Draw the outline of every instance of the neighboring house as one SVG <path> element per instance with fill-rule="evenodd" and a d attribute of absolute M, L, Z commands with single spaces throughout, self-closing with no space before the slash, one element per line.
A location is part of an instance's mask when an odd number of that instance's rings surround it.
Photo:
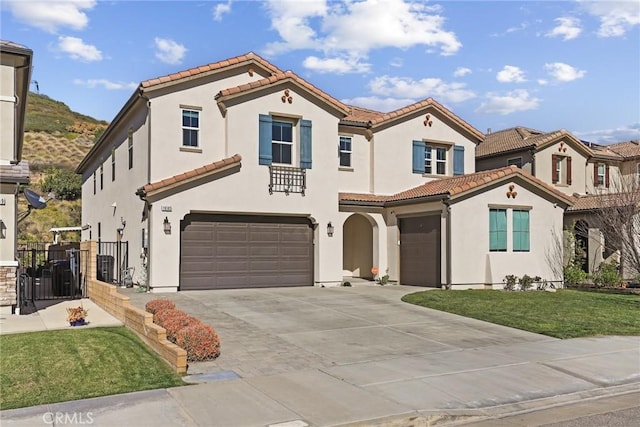
<path fill-rule="evenodd" d="M 148 281 L 154 293 L 181 290 L 279 286 L 338 285 L 347 277 L 373 278 L 372 268 L 400 283 L 473 287 L 501 283 L 503 273 L 540 275 L 551 281 L 560 277 L 542 264 L 550 240 L 543 237 L 561 226 L 563 209 L 571 203 L 564 195 L 524 172 L 512 168 L 475 175 L 474 151 L 484 135 L 431 98 L 386 114 L 346 105 L 291 72 L 281 70 L 252 53 L 142 82 L 76 170 L 83 176 L 83 239 L 129 241 L 129 265 L 136 265 L 135 281 L 145 280 L 140 270 L 146 267 Z M 406 250 L 414 236 L 420 243 L 426 238 L 425 252 Z M 478 266 L 470 268 L 470 256 L 479 257 Z"/>
<path fill-rule="evenodd" d="M 629 141 L 606 146 L 580 141 L 565 129 L 547 133 L 523 127 L 516 127 L 487 134 L 484 141 L 476 147 L 476 169 L 482 170 L 509 165 L 517 165 L 555 188 L 573 197 L 574 205 L 567 210 L 564 221 L 566 230 L 574 230 L 578 246 L 583 249 L 577 251 L 584 270 L 591 273 L 597 270 L 601 262 L 621 259 L 620 248 L 616 248 L 611 239 L 607 240 L 601 231 L 602 225 L 598 223 L 601 219 L 603 209 L 618 200 L 626 199 L 620 195 L 639 191 L 640 177 L 640 146 L 638 141 Z M 626 278 L 632 278 L 635 273 L 623 266 L 622 271 Z"/>
<path fill-rule="evenodd" d="M 32 50 L 9 41 L 0 41 L 0 206 L 0 315 L 10 314 L 16 304 L 16 276 L 18 264 L 16 259 L 17 217 L 17 194 L 19 194 L 20 186 L 29 182 L 29 167 L 27 162 L 22 160 L 23 139 L 25 116 L 32 64 Z"/>

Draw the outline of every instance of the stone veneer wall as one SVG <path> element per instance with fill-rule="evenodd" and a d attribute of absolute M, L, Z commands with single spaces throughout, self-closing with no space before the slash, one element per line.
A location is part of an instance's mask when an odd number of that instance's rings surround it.
<path fill-rule="evenodd" d="M 140 338 L 163 358 L 177 373 L 187 373 L 187 355 L 186 351 L 166 339 L 166 330 L 153 323 L 153 318 L 152 314 L 131 305 L 129 297 L 119 293 L 116 286 L 96 280 L 96 266 L 97 244 L 94 240 L 81 242 L 81 250 L 88 250 L 89 259 L 87 263 L 82 262 L 81 266 L 86 266 L 87 270 L 83 274 L 87 279 L 87 296 L 100 307 L 115 317 L 136 333 Z"/>
<path fill-rule="evenodd" d="M 13 306 L 17 304 L 16 292 L 17 262 L 0 262 L 0 314 L 7 315 L 12 313 Z"/>

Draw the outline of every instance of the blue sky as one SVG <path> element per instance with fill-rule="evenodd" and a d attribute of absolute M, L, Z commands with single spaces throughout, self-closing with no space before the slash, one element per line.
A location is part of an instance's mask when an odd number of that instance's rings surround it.
<path fill-rule="evenodd" d="M 342 102 L 386 112 L 431 96 L 482 132 L 522 126 L 548 131 L 565 128 L 580 138 L 604 144 L 640 138 L 640 0 L 622 2 L 552 1 L 422 1 L 384 0 L 322 1 L 236 1 L 59 1 L 1 0 L 0 38 L 27 46 L 34 51 L 33 80 L 37 81 L 40 92 L 69 105 L 73 110 L 109 121 L 114 117 L 140 81 L 254 51 L 283 70 L 291 70 Z"/>

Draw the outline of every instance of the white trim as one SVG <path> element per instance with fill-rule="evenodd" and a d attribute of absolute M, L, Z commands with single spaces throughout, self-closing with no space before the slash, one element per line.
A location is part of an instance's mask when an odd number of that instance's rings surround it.
<path fill-rule="evenodd" d="M 8 96 L 10 95 L 0 95 L 0 102 L 4 102 L 17 103 L 17 99 L 14 95 Z"/>
<path fill-rule="evenodd" d="M 18 267 L 19 264 L 18 261 L 12 261 L 0 260 L 0 267 Z"/>

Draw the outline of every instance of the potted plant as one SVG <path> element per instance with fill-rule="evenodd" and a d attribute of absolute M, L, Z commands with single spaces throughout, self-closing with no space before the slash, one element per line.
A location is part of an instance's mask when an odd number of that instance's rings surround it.
<path fill-rule="evenodd" d="M 71 326 L 81 326 L 86 324 L 87 310 L 80 306 L 77 307 L 68 307 L 67 310 L 68 315 L 67 318 Z"/>

